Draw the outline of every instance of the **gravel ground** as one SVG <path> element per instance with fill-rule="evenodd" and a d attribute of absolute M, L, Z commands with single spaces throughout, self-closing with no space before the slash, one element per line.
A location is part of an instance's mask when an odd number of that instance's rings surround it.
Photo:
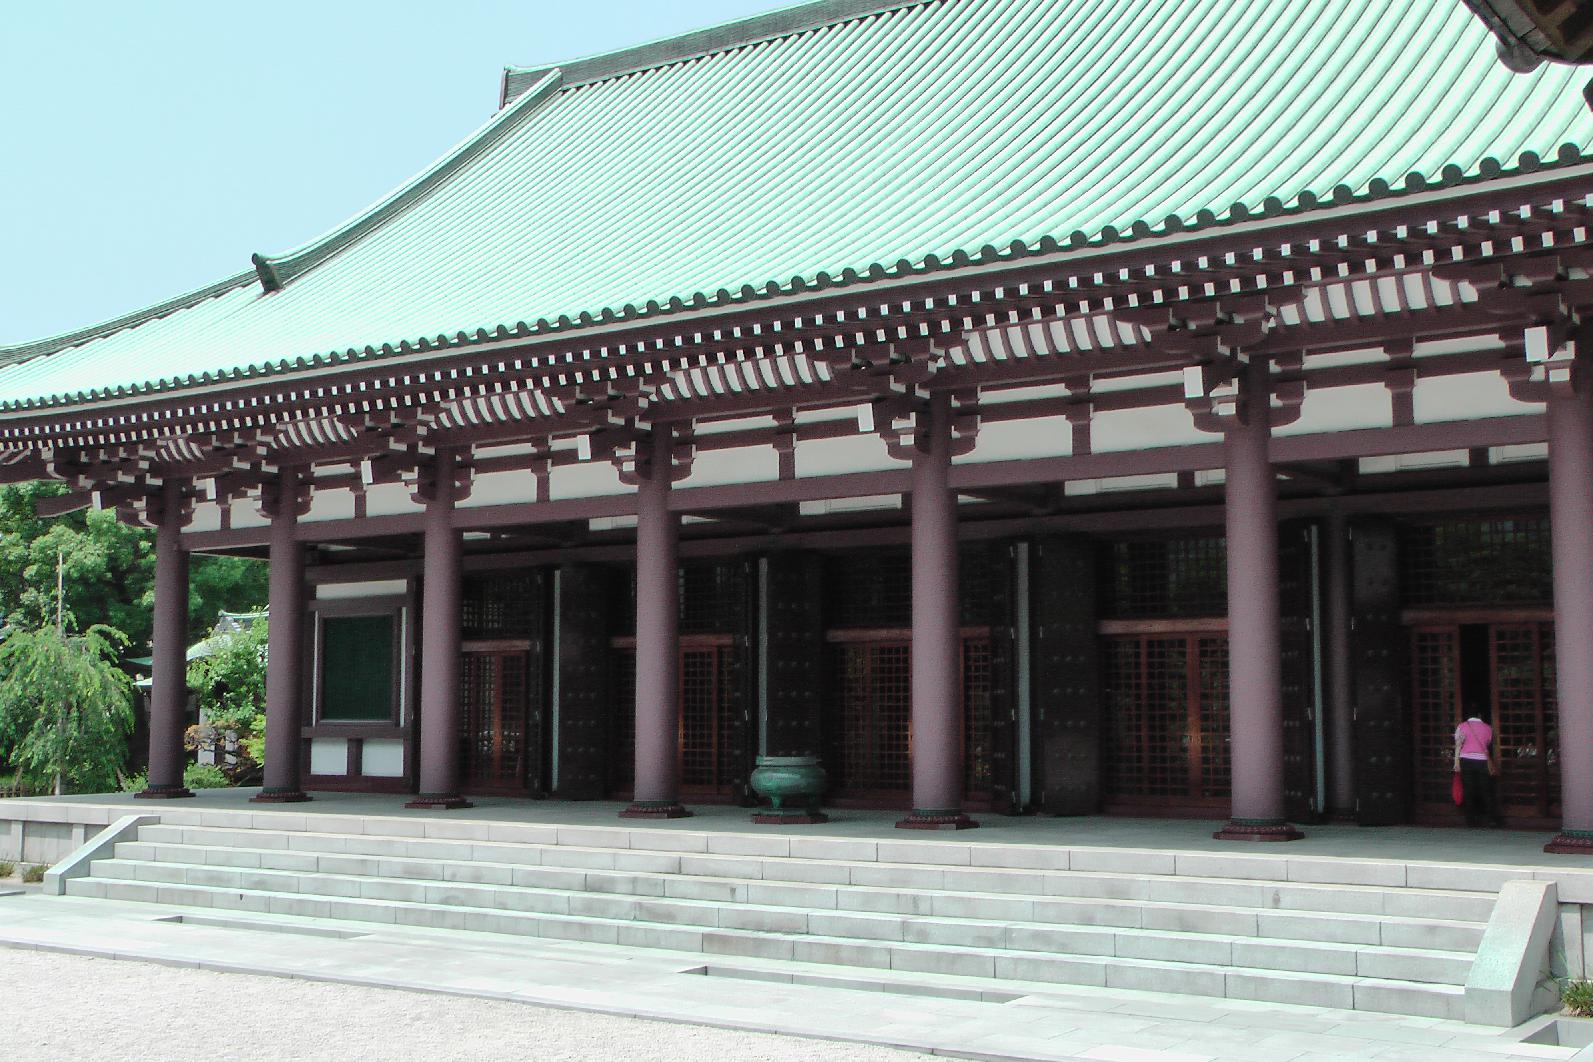
<path fill-rule="evenodd" d="M 168 967 L 144 963 L 0 948 L 0 1054 L 6 1059 L 206 1059 L 440 1059 L 631 1060 L 734 1059 L 738 1062 L 841 1059 L 880 1062 L 923 1057 L 895 1050 L 545 1008 L 514 1003 Z"/>

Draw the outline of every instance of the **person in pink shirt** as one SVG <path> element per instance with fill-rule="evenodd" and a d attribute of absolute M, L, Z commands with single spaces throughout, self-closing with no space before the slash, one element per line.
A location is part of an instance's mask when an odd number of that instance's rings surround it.
<path fill-rule="evenodd" d="M 1486 822 L 1494 827 L 1502 825 L 1496 799 L 1491 754 L 1494 735 L 1491 726 L 1482 719 L 1480 711 L 1473 709 L 1468 718 L 1461 722 L 1455 731 L 1455 770 L 1460 771 L 1463 790 L 1463 809 L 1468 827 L 1477 827 Z"/>

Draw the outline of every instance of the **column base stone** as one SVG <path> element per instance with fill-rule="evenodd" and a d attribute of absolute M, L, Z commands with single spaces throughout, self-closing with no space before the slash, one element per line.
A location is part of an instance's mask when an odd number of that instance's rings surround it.
<path fill-rule="evenodd" d="M 1543 852 L 1551 854 L 1593 855 L 1593 830 L 1564 829 L 1543 847 Z"/>
<path fill-rule="evenodd" d="M 1263 842 L 1284 842 L 1302 839 L 1304 834 L 1284 820 L 1257 820 L 1236 818 L 1229 821 L 1224 827 L 1213 834 L 1214 839 L 1230 841 Z"/>
<path fill-rule="evenodd" d="M 467 809 L 474 806 L 471 802 L 456 794 L 421 794 L 409 801 L 403 806 L 407 809 L 419 809 L 450 810 Z"/>
<path fill-rule="evenodd" d="M 673 819 L 691 817 L 693 813 L 678 802 L 665 800 L 636 800 L 620 812 L 619 817 L 627 819 Z"/>
<path fill-rule="evenodd" d="M 269 804 L 280 803 L 293 803 L 311 801 L 311 797 L 300 790 L 289 787 L 267 787 L 250 799 L 251 803 Z"/>
<path fill-rule="evenodd" d="M 894 824 L 897 829 L 916 830 L 959 830 L 976 828 L 980 825 L 965 813 L 959 810 L 913 809 L 908 816 Z"/>
<path fill-rule="evenodd" d="M 192 798 L 195 794 L 185 786 L 180 785 L 147 786 L 144 790 L 134 794 L 134 799 L 175 799 Z"/>

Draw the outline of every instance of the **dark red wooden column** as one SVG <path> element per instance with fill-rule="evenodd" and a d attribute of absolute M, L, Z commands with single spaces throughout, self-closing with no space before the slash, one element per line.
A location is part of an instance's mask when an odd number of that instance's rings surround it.
<path fill-rule="evenodd" d="M 421 672 L 419 794 L 405 806 L 411 808 L 456 809 L 473 806 L 459 795 L 460 775 L 459 698 L 461 602 L 461 536 L 451 523 L 456 493 L 456 457 L 451 451 L 438 450 L 431 480 L 425 491 Z"/>
<path fill-rule="evenodd" d="M 635 758 L 633 802 L 619 814 L 625 818 L 680 818 L 692 814 L 679 803 L 679 749 L 680 733 L 678 620 L 679 616 L 678 555 L 679 516 L 667 507 L 673 474 L 673 454 L 669 426 L 655 428 L 637 462 L 638 516 L 636 547 Z"/>
<path fill-rule="evenodd" d="M 1549 445 L 1549 482 L 1557 691 L 1559 768 L 1561 772 L 1562 831 L 1544 848 L 1549 853 L 1593 854 L 1593 386 L 1584 363 L 1575 364 L 1571 379 L 1550 392 L 1547 402 Z"/>
<path fill-rule="evenodd" d="M 912 454 L 911 535 L 911 648 L 912 810 L 896 827 L 905 829 L 962 829 L 977 826 L 963 811 L 962 720 L 955 494 L 950 490 L 951 449 L 950 394 L 935 393 L 920 420 Z"/>
<path fill-rule="evenodd" d="M 300 476 L 296 469 L 284 469 L 265 497 L 265 507 L 271 520 L 269 536 L 269 621 L 266 696 L 267 735 L 263 788 L 252 800 L 261 803 L 301 802 L 310 799 L 301 789 L 302 705 L 304 547 L 296 539 L 296 523 L 300 512 Z"/>
<path fill-rule="evenodd" d="M 1231 733 L 1232 807 L 1230 822 L 1213 836 L 1222 840 L 1281 841 L 1297 839 L 1302 835 L 1285 821 L 1281 637 L 1276 480 L 1269 456 L 1271 414 L 1266 362 L 1256 359 L 1243 368 L 1239 406 L 1226 425 L 1224 437 Z"/>
<path fill-rule="evenodd" d="M 168 480 L 163 485 L 159 502 L 151 505 L 151 520 L 156 526 L 156 559 L 150 716 L 150 742 L 147 787 L 136 796 L 146 799 L 186 798 L 193 795 L 182 782 L 186 761 L 184 741 L 188 687 L 186 682 L 187 616 L 189 585 L 189 558 L 180 541 L 180 528 L 185 521 L 186 509 L 180 482 Z"/>

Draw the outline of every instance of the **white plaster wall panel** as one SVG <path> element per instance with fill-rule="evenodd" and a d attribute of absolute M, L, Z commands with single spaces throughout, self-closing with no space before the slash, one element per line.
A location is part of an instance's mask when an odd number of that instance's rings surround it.
<path fill-rule="evenodd" d="M 423 511 L 422 507 L 413 500 L 411 488 L 403 483 L 382 483 L 368 487 L 366 493 L 366 512 L 368 516 L 398 515 L 416 513 Z"/>
<path fill-rule="evenodd" d="M 538 448 L 538 444 L 528 443 L 514 443 L 512 444 L 481 446 L 476 449 L 476 458 L 482 458 L 512 456 L 517 456 L 532 453 Z"/>
<path fill-rule="evenodd" d="M 1432 451 L 1361 458 L 1358 463 L 1358 470 L 1364 474 L 1372 474 L 1442 468 L 1466 467 L 1469 463 L 1469 450 L 1456 450 Z"/>
<path fill-rule="evenodd" d="M 1490 447 L 1488 453 L 1489 464 L 1503 464 L 1546 460 L 1548 456 L 1548 443 L 1532 443 Z"/>
<path fill-rule="evenodd" d="M 254 501 L 250 499 L 235 499 L 229 503 L 229 512 L 230 526 L 234 529 L 261 527 L 268 525 L 268 519 L 260 514 Z"/>
<path fill-rule="evenodd" d="M 980 426 L 976 444 L 972 452 L 955 459 L 954 463 L 961 464 L 1071 455 L 1072 427 L 1065 417 L 1044 417 L 1000 422 L 985 421 Z"/>
<path fill-rule="evenodd" d="M 590 461 L 553 467 L 549 475 L 549 496 L 551 500 L 558 500 L 633 493 L 635 489 L 621 483 L 618 470 L 608 461 Z"/>
<path fill-rule="evenodd" d="M 1143 409 L 1118 410 L 1096 413 L 1092 423 L 1091 442 L 1093 451 L 1099 453 L 1129 451 L 1155 447 L 1193 445 L 1217 441 L 1217 437 L 1197 429 L 1190 414 L 1181 407 L 1168 406 Z"/>
<path fill-rule="evenodd" d="M 699 438 L 714 435 L 742 431 L 768 429 L 776 425 L 773 416 L 755 416 L 698 424 L 694 432 Z"/>
<path fill-rule="evenodd" d="M 691 473 L 680 485 L 685 487 L 710 486 L 776 480 L 779 475 L 778 453 L 771 447 L 758 446 L 712 451 L 698 450 L 693 461 Z"/>
<path fill-rule="evenodd" d="M 1106 378 L 1092 381 L 1091 388 L 1094 393 L 1101 394 L 1137 391 L 1153 387 L 1176 387 L 1181 395 L 1184 382 L 1183 373 L 1177 369 L 1167 371 Z"/>
<path fill-rule="evenodd" d="M 835 513 L 902 509 L 905 503 L 902 495 L 894 494 L 872 495 L 812 501 L 804 501 L 799 504 L 800 515 L 813 516 Z"/>
<path fill-rule="evenodd" d="M 1065 397 L 1070 393 L 1065 386 L 1048 384 L 983 392 L 980 396 L 980 405 L 985 406 L 999 406 L 1014 402 Z"/>
<path fill-rule="evenodd" d="M 1298 419 L 1293 423 L 1278 428 L 1274 434 L 1281 437 L 1327 433 L 1367 428 L 1386 427 L 1392 425 L 1392 400 L 1388 389 L 1380 383 L 1325 389 L 1307 388 Z"/>
<path fill-rule="evenodd" d="M 458 503 L 459 508 L 475 508 L 535 501 L 535 478 L 530 471 L 521 469 L 486 473 L 475 475 L 469 497 Z"/>
<path fill-rule="evenodd" d="M 355 495 L 351 490 L 319 490 L 312 493 L 311 505 L 308 513 L 298 519 L 302 522 L 316 522 L 334 520 L 347 520 L 355 517 Z"/>
<path fill-rule="evenodd" d="M 588 520 L 589 529 L 594 532 L 627 529 L 634 529 L 638 524 L 638 519 L 634 514 L 609 517 L 595 517 Z"/>
<path fill-rule="evenodd" d="M 907 463 L 890 458 L 884 441 L 877 434 L 859 435 L 834 439 L 814 440 L 798 444 L 795 455 L 796 470 L 798 478 L 904 468 Z"/>
<path fill-rule="evenodd" d="M 317 600 L 356 600 L 377 597 L 401 595 L 407 592 L 407 584 L 405 580 L 378 580 L 357 582 L 321 584 L 315 587 L 315 596 Z"/>
<path fill-rule="evenodd" d="M 347 774 L 348 743 L 346 739 L 322 738 L 315 738 L 311 740 L 310 773 L 314 775 L 329 776 L 343 776 Z"/>
<path fill-rule="evenodd" d="M 404 742 L 399 739 L 367 739 L 362 744 L 360 762 L 362 775 L 369 777 L 395 778 L 404 776 Z"/>
<path fill-rule="evenodd" d="M 1224 485 L 1226 481 L 1226 470 L 1222 468 L 1197 470 L 1194 474 L 1194 483 L 1196 487 L 1215 486 Z"/>
<path fill-rule="evenodd" d="M 795 423 L 799 425 L 845 421 L 856 423 L 856 416 L 855 407 L 843 407 L 808 410 L 797 410 L 795 416 Z"/>
<path fill-rule="evenodd" d="M 184 533 L 194 533 L 220 530 L 222 507 L 214 502 L 199 501 L 195 504 L 193 509 L 192 518 L 188 526 L 183 529 Z"/>
<path fill-rule="evenodd" d="M 1509 395 L 1508 384 L 1498 372 L 1480 373 L 1418 380 L 1413 396 L 1415 420 L 1419 423 L 1529 414 L 1541 411 L 1541 405 L 1517 401 Z"/>
<path fill-rule="evenodd" d="M 1379 364 L 1388 362 L 1388 355 L 1380 348 L 1365 348 L 1365 349 L 1308 354 L 1303 358 L 1303 367 L 1308 371 L 1320 369 L 1365 364 Z"/>
<path fill-rule="evenodd" d="M 1143 475 L 1099 478 L 1067 481 L 1064 485 L 1065 495 L 1075 496 L 1146 490 L 1169 489 L 1177 487 L 1177 473 L 1156 473 Z"/>
<path fill-rule="evenodd" d="M 1504 349 L 1505 345 L 1497 336 L 1460 336 L 1434 340 L 1417 340 L 1414 350 L 1418 358 L 1422 357 L 1483 351 L 1499 351 Z"/>

